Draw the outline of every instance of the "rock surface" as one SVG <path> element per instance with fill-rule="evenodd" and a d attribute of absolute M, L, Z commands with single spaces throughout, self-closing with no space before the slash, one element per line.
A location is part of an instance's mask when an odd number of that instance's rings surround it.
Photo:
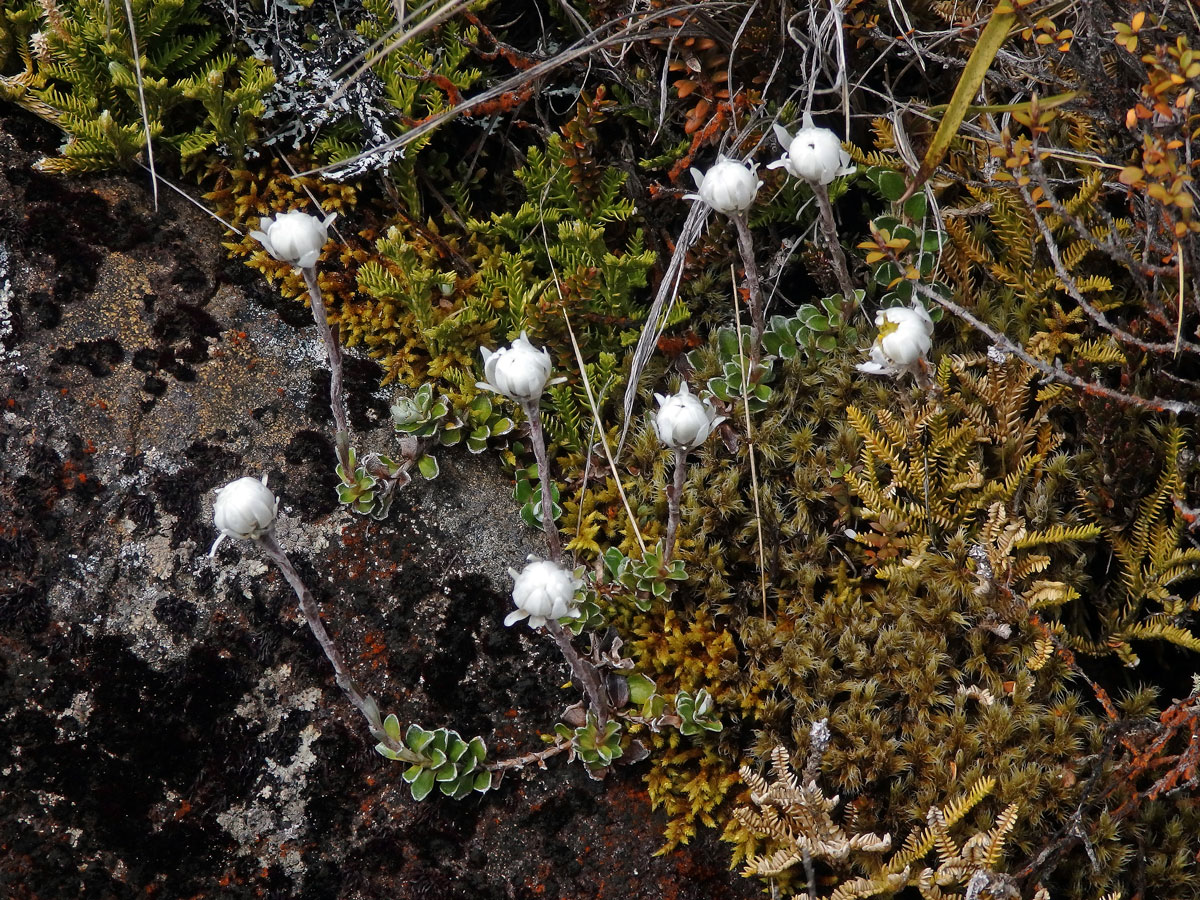
<path fill-rule="evenodd" d="M 412 802 L 398 767 L 375 754 L 361 721 L 337 688 L 284 580 L 248 543 L 227 541 L 210 561 L 212 490 L 241 475 L 267 473 L 280 502 L 279 539 L 314 591 L 357 680 L 402 721 L 482 735 L 496 753 L 533 751 L 575 694 L 560 689 L 568 674 L 548 639 L 500 623 L 510 607 L 506 569 L 537 548 L 514 512 L 510 485 L 486 457 L 443 454 L 441 478 L 405 488 L 383 524 L 351 517 L 336 505 L 324 361 L 306 310 L 282 303 L 253 273 L 223 259 L 220 227 L 176 195 L 164 191 L 157 213 L 142 182 L 121 177 L 64 180 L 35 173 L 30 165 L 59 138 L 43 125 L 16 115 L 0 119 L 0 781 L 0 895 L 15 898 L 588 898 L 741 898 L 758 889 L 727 870 L 727 851 L 708 833 L 692 849 L 655 857 L 663 822 L 651 812 L 636 766 L 592 783 L 578 764 L 507 778 L 499 790 L 465 800 Z M 386 403 L 373 362 L 352 359 L 346 374 L 359 445 L 387 446 Z"/>

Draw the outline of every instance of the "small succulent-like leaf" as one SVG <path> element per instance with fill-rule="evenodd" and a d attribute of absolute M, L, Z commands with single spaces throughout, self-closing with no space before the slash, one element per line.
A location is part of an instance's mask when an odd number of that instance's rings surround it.
<path fill-rule="evenodd" d="M 384 729 L 386 734 L 392 739 L 396 741 L 400 741 L 401 733 L 400 724 L 397 716 L 393 713 L 388 715 L 384 721 Z"/>
<path fill-rule="evenodd" d="M 414 723 L 410 725 L 405 734 L 404 742 L 412 751 L 420 753 L 431 744 L 435 736 L 433 732 L 426 731 Z"/>
<path fill-rule="evenodd" d="M 418 470 L 422 476 L 427 480 L 435 480 L 441 472 L 436 458 L 431 455 L 427 454 L 419 459 L 417 463 Z"/>
<path fill-rule="evenodd" d="M 656 684 L 644 674 L 636 673 L 627 679 L 631 703 L 639 707 L 645 704 L 656 691 Z"/>
<path fill-rule="evenodd" d="M 469 777 L 456 779 L 455 781 L 441 784 L 440 788 L 445 795 L 457 800 L 461 800 L 473 791 L 473 780 Z"/>
<path fill-rule="evenodd" d="M 411 784 L 410 788 L 413 799 L 419 801 L 425 799 L 433 789 L 435 782 L 434 772 L 429 769 L 424 769 L 416 779 Z"/>
<path fill-rule="evenodd" d="M 469 750 L 476 764 L 482 763 L 486 755 L 486 745 L 481 737 L 475 736 L 469 743 Z"/>

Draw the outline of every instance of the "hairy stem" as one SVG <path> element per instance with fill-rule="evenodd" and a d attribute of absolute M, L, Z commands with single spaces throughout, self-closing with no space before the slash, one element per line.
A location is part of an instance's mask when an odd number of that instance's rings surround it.
<path fill-rule="evenodd" d="M 765 319 L 764 300 L 754 250 L 752 237 L 745 213 L 732 216 L 736 228 L 740 253 L 744 268 L 749 297 L 748 305 L 750 310 L 752 323 L 752 338 L 750 352 L 751 370 L 756 369 L 761 353 L 762 336 L 765 330 Z"/>
<path fill-rule="evenodd" d="M 337 335 L 329 322 L 314 266 L 301 269 L 309 293 L 311 310 L 321 339 L 326 349 L 331 372 L 330 395 L 330 405 L 337 433 L 335 442 L 338 460 L 348 484 L 353 477 L 349 456 L 349 429 L 343 393 L 343 372 L 342 355 Z"/>
<path fill-rule="evenodd" d="M 537 462 L 542 498 L 542 522 L 546 537 L 551 560 L 557 563 L 561 563 L 561 544 L 553 513 L 553 485 L 541 421 L 538 400 L 524 402 L 521 404 L 530 426 L 530 436 Z"/>
<path fill-rule="evenodd" d="M 672 559 L 680 516 L 681 499 L 686 479 L 687 450 L 676 450 L 673 485 L 668 491 L 668 507 L 669 511 L 663 562 L 668 563 Z"/>
<path fill-rule="evenodd" d="M 853 298 L 854 285 L 850 277 L 845 256 L 840 241 L 827 186 L 816 182 L 809 182 L 819 207 L 822 236 L 827 246 L 835 271 L 840 290 L 848 302 Z"/>
<path fill-rule="evenodd" d="M 363 695 L 353 680 L 337 647 L 322 622 L 316 600 L 303 581 L 272 533 L 268 533 L 255 541 L 281 571 L 298 598 L 301 610 L 309 627 L 334 669 L 336 682 L 347 697 L 366 719 L 373 735 L 391 750 L 408 762 L 421 762 L 420 758 L 386 734 L 381 721 L 377 704 L 370 698 Z"/>
<path fill-rule="evenodd" d="M 582 658 L 572 644 L 570 636 L 556 620 L 548 619 L 545 626 L 558 645 L 574 676 L 582 685 L 601 726 L 605 725 L 612 711 L 599 672 L 593 664 Z"/>

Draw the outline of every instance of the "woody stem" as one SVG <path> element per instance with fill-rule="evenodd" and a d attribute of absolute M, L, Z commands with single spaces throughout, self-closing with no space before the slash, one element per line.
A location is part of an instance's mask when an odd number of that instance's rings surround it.
<path fill-rule="evenodd" d="M 688 454 L 688 450 L 676 450 L 673 486 L 668 489 L 668 520 L 663 561 L 665 565 L 672 559 L 680 516 L 681 499 L 686 479 L 686 463 Z"/>
<path fill-rule="evenodd" d="M 598 669 L 590 662 L 582 658 L 571 642 L 571 637 L 556 620 L 548 619 L 545 626 L 558 645 L 576 680 L 582 685 L 601 726 L 605 724 L 612 712 Z"/>
<path fill-rule="evenodd" d="M 335 444 L 338 461 L 342 468 L 344 482 L 352 483 L 353 473 L 351 469 L 349 455 L 349 429 L 343 393 L 343 372 L 342 355 L 336 331 L 329 323 L 317 277 L 316 266 L 301 269 L 309 293 L 311 310 L 321 339 L 326 349 L 331 372 L 330 393 L 330 405 L 336 428 Z"/>
<path fill-rule="evenodd" d="M 751 233 L 748 224 L 746 215 L 743 213 L 732 216 L 737 234 L 740 254 L 742 259 L 749 299 L 748 303 L 752 322 L 752 338 L 750 350 L 751 371 L 755 371 L 760 357 L 762 337 L 765 330 L 765 319 L 764 302 Z"/>
<path fill-rule="evenodd" d="M 840 241 L 827 186 L 814 181 L 809 181 L 810 186 L 818 203 L 822 236 L 829 252 L 840 290 L 847 301 L 852 301 L 854 286 L 849 274 L 846 259 Z"/>
<path fill-rule="evenodd" d="M 255 540 L 262 550 L 280 570 L 298 598 L 301 611 L 311 631 L 334 669 L 336 682 L 346 696 L 366 719 L 373 735 L 391 750 L 410 763 L 420 761 L 404 745 L 388 736 L 384 729 L 375 700 L 363 695 L 352 678 L 339 650 L 323 624 L 315 597 L 307 587 L 272 533 L 268 532 Z"/>
<path fill-rule="evenodd" d="M 536 400 L 523 402 L 522 406 L 530 427 L 530 436 L 537 462 L 541 492 L 542 521 L 551 560 L 558 564 L 561 560 L 561 544 L 553 512 L 553 486 L 538 403 Z"/>

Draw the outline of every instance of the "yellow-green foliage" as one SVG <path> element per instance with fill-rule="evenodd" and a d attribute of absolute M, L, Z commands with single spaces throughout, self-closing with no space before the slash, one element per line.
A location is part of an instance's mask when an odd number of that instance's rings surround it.
<path fill-rule="evenodd" d="M 142 101 L 155 147 L 172 148 L 185 161 L 208 149 L 239 158 L 254 135 L 254 117 L 262 113 L 261 100 L 275 78 L 269 66 L 254 59 L 238 60 L 221 49 L 227 42 L 201 10 L 200 0 L 131 0 L 138 59 L 135 63 L 129 26 L 122 3 L 99 0 L 32 0 L 0 12 L 0 98 L 8 99 L 59 125 L 69 136 L 60 156 L 38 164 L 45 172 L 78 173 L 131 164 L 147 144 Z M 142 81 L 139 91 L 138 65 Z"/>
<path fill-rule="evenodd" d="M 378 256 L 363 266 L 357 278 L 365 303 L 342 321 L 349 345 L 361 341 L 384 360 L 388 378 L 414 384 L 433 377 L 447 382 L 457 405 L 471 397 L 477 377 L 479 347 L 503 344 L 525 331 L 536 344 L 550 347 L 557 370 L 578 370 L 565 317 L 569 317 L 596 391 L 606 397 L 619 393 L 623 352 L 636 341 L 644 312 L 639 301 L 655 254 L 644 248 L 641 228 L 629 227 L 636 208 L 622 193 L 626 175 L 617 168 L 605 168 L 585 189 L 575 181 L 581 149 L 554 135 L 544 149 L 530 148 L 526 164 L 515 173 L 524 200 L 512 210 L 474 218 L 466 193 L 461 191 L 456 215 L 398 222 L 376 245 Z M 563 453 L 579 452 L 587 438 L 591 418 L 581 384 L 552 386 L 542 406 L 547 434 Z M 600 116 L 595 105 L 581 102 L 577 118 Z"/>
<path fill-rule="evenodd" d="M 286 172 L 278 158 L 263 163 L 255 169 L 214 167 L 210 174 L 214 183 L 205 198 L 221 216 L 241 230 L 242 235 L 223 244 L 232 254 L 276 284 L 284 297 L 307 303 L 307 292 L 303 278 L 295 267 L 275 259 L 248 233 L 257 227 L 261 217 L 292 210 L 340 214 L 332 226 L 332 240 L 325 245 L 318 268 L 318 276 L 331 321 L 338 322 L 353 316 L 359 299 L 354 293 L 354 273 L 369 257 L 369 248 L 376 235 L 374 229 L 361 221 L 372 212 L 358 206 L 358 192 L 355 186 L 308 177 L 295 177 Z M 357 211 L 360 223 L 358 232 L 350 231 L 348 212 Z"/>
<path fill-rule="evenodd" d="M 1091 654 L 1116 653 L 1128 666 L 1137 666 L 1139 659 L 1130 641 L 1161 639 L 1192 650 L 1200 650 L 1200 640 L 1187 625 L 1200 603 L 1200 548 L 1181 545 L 1185 531 L 1185 520 L 1175 501 L 1186 494 L 1179 461 L 1187 433 L 1176 425 L 1167 426 L 1162 442 L 1163 469 L 1152 492 L 1138 503 L 1131 523 L 1121 528 L 1092 500 L 1093 515 L 1105 523 L 1105 536 L 1112 549 L 1113 571 L 1095 587 L 1093 604 L 1100 614 L 1100 622 L 1091 635 L 1067 633 L 1066 640 L 1073 646 Z"/>
<path fill-rule="evenodd" d="M 983 779 L 994 779 L 998 802 L 1023 804 L 1011 841 L 1024 853 L 1065 820 L 1079 800 L 1080 756 L 1100 742 L 1103 726 L 1071 683 L 1071 672 L 1047 647 L 1028 616 L 1079 606 L 1088 561 L 1107 556 L 1106 531 L 1079 497 L 1079 475 L 1058 428 L 1068 396 L 1056 388 L 1039 388 L 1032 371 L 1017 360 L 983 355 L 945 356 L 930 391 L 908 393 L 853 378 L 850 357 L 791 361 L 755 428 L 759 499 L 768 554 L 768 599 L 765 619 L 758 594 L 756 529 L 749 461 L 712 442 L 697 453 L 685 495 L 681 547 L 693 579 L 668 610 L 632 622 L 637 662 L 668 692 L 674 675 L 701 666 L 727 723 L 714 757 L 703 762 L 715 784 L 733 771 L 738 742 L 763 757 L 778 743 L 803 746 L 807 723 L 827 717 L 834 737 L 821 769 L 834 791 L 854 799 L 857 830 L 909 834 L 924 821 L 926 811 Z M 674 817 L 711 816 L 693 787 L 681 794 L 671 784 L 691 784 L 686 775 L 663 776 L 663 756 L 651 758 L 653 795 Z M 1181 579 L 1194 551 L 1159 551 L 1156 580 Z M 1178 521 L 1165 527 L 1149 517 L 1147 530 L 1162 546 L 1179 547 Z M 654 449 L 632 441 L 631 466 L 655 472 Z M 1161 487 L 1145 508 L 1162 512 L 1169 487 Z M 726 648 L 717 665 L 705 664 L 701 648 Z M 690 828 L 676 821 L 671 838 L 686 837 Z M 745 842 L 745 830 L 729 828 L 728 837 Z M 1128 607 L 1124 600 L 1106 607 L 1114 615 Z M 1118 550 L 1141 561 L 1147 552 Z M 671 773 L 685 763 L 675 755 Z"/>

